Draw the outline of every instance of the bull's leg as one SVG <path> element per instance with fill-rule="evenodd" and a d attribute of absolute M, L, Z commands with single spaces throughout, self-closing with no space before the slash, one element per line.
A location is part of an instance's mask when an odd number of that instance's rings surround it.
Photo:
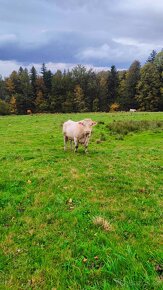
<path fill-rule="evenodd" d="M 87 147 L 88 148 L 89 139 L 86 139 L 85 143 L 84 144 L 85 149 L 85 153 L 88 153 Z"/>
<path fill-rule="evenodd" d="M 72 140 L 70 140 L 70 147 L 72 151 Z"/>
<path fill-rule="evenodd" d="M 68 137 L 64 135 L 64 150 L 66 150 L 66 146 L 68 141 Z"/>
<path fill-rule="evenodd" d="M 78 146 L 78 142 L 77 138 L 74 138 L 75 150 L 75 152 L 77 152 Z"/>

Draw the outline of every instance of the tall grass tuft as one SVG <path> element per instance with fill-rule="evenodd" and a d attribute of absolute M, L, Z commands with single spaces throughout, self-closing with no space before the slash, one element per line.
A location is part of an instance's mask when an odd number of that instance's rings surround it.
<path fill-rule="evenodd" d="M 97 226 L 101 226 L 105 231 L 110 231 L 112 228 L 110 224 L 107 220 L 102 217 L 98 216 L 97 216 L 93 218 L 93 224 Z"/>
<path fill-rule="evenodd" d="M 110 131 L 111 134 L 115 134 L 126 135 L 131 132 L 137 132 L 149 130 L 155 131 L 163 128 L 163 121 L 153 121 L 145 120 L 135 121 L 131 120 L 129 121 L 116 121 L 107 125 L 107 127 Z"/>

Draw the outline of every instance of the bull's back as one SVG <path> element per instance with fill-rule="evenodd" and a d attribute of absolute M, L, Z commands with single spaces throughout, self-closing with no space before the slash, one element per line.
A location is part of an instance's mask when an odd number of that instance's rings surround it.
<path fill-rule="evenodd" d="M 75 122 L 70 120 L 66 122 L 63 125 L 63 134 L 70 139 L 74 139 L 72 138 L 76 137 L 78 138 L 79 137 L 81 133 L 81 129 L 79 124 L 77 123 L 79 122 Z"/>
<path fill-rule="evenodd" d="M 68 127 L 68 125 L 69 127 L 72 121 L 70 120 L 65 122 L 64 121 L 63 128 L 63 133 L 65 133 Z"/>

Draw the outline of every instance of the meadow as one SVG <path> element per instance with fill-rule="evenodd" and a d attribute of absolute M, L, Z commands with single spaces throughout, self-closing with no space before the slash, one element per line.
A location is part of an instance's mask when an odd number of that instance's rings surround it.
<path fill-rule="evenodd" d="M 0 204 L 1 208 L 0 217 L 0 289 L 38 289 L 63 290 L 67 289 L 76 290 L 97 290 L 122 289 L 126 290 L 163 289 L 163 261 L 161 233 L 161 195 L 163 191 L 163 180 L 162 176 L 163 164 L 162 152 L 163 144 L 163 113 L 137 113 L 46 114 L 23 116 L 12 116 L 0 117 Z M 68 149 L 65 153 L 63 147 L 62 123 L 68 119 L 79 120 L 89 117 L 98 122 L 93 131 L 88 149 L 89 153 L 85 154 L 81 145 L 77 154 Z"/>

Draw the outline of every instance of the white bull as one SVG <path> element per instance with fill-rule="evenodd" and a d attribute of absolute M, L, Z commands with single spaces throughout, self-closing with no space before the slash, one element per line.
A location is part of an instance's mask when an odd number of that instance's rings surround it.
<path fill-rule="evenodd" d="M 77 151 L 79 143 L 84 145 L 85 149 L 85 152 L 87 152 L 88 142 L 89 144 L 89 139 L 91 135 L 92 127 L 98 124 L 90 119 L 84 119 L 84 120 L 76 122 L 69 120 L 63 124 L 64 145 L 64 150 L 66 150 L 66 143 L 67 143 L 69 139 L 71 143 L 71 150 L 72 148 L 72 141 L 74 141 L 75 147 L 75 152 Z"/>

